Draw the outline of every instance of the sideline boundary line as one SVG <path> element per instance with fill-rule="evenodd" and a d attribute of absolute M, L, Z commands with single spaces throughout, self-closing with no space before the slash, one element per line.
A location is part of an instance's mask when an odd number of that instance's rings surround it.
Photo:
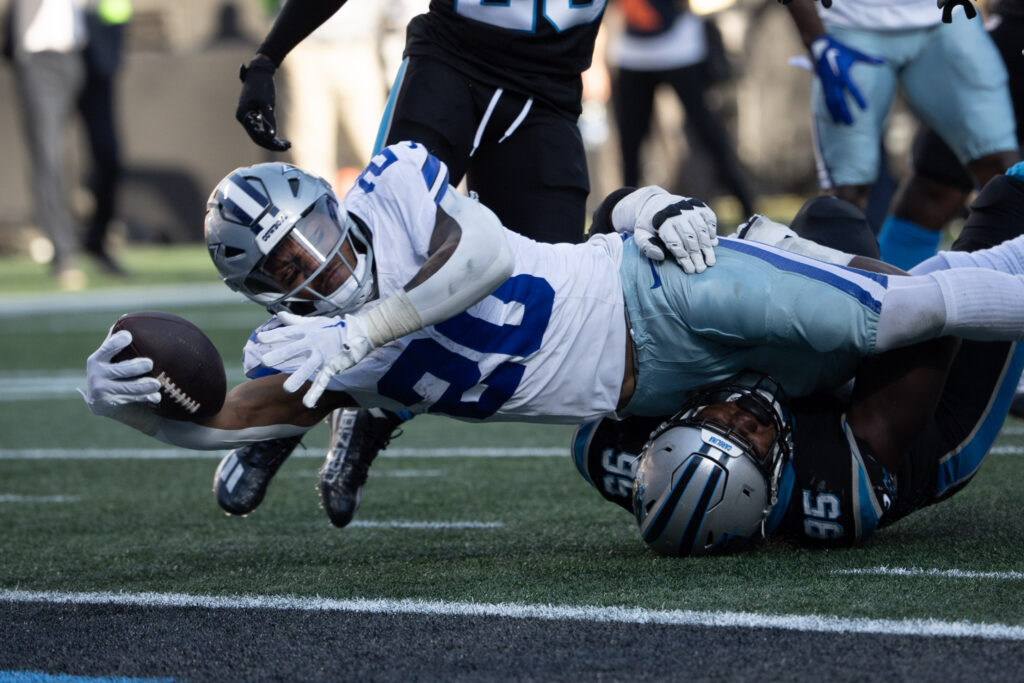
<path fill-rule="evenodd" d="M 334 599 L 318 597 L 241 595 L 237 596 L 190 595 L 177 593 L 69 592 L 14 590 L 0 590 L 0 602 L 135 606 L 144 607 L 179 607 L 209 609 L 248 609 L 291 610 L 311 612 L 365 612 L 381 614 L 404 614 L 558 620 L 588 622 L 710 627 L 761 628 L 823 633 L 876 634 L 928 637 L 981 638 L 996 640 L 1024 641 L 1024 626 L 929 619 L 891 620 L 887 619 L 849 618 L 821 615 L 773 615 L 742 612 L 714 612 L 683 610 L 655 610 L 641 608 L 430 601 L 406 599 Z"/>

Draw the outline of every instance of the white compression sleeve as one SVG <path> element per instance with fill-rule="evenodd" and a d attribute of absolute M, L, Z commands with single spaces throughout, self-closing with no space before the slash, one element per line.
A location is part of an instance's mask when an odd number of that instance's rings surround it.
<path fill-rule="evenodd" d="M 942 252 L 914 267 L 911 273 L 915 275 L 942 269 L 973 267 L 982 268 L 1017 275 L 1024 275 L 1024 239 L 1018 237 L 993 247 L 973 252 Z"/>
<path fill-rule="evenodd" d="M 937 271 L 922 276 L 890 278 L 878 324 L 876 353 L 937 337 L 949 335 L 980 341 L 1024 340 L 1024 277 L 978 268 L 957 268 Z"/>
<path fill-rule="evenodd" d="M 754 214 L 747 223 L 741 226 L 737 234 L 739 238 L 754 241 L 837 265 L 848 265 L 853 256 L 844 252 L 819 244 L 811 240 L 801 237 L 786 225 L 772 221 L 760 214 Z"/>
<path fill-rule="evenodd" d="M 495 214 L 478 202 L 449 187 L 440 206 L 461 228 L 460 240 L 449 260 L 425 280 L 407 292 L 400 291 L 365 313 L 358 314 L 366 325 L 368 338 L 376 347 L 427 326 L 434 325 L 462 312 L 495 290 L 514 270 L 514 257 L 503 226 Z"/>
<path fill-rule="evenodd" d="M 252 427 L 240 430 L 225 430 L 212 428 L 189 422 L 162 419 L 158 428 L 151 436 L 165 443 L 194 450 L 219 450 L 232 448 L 269 439 L 301 435 L 311 428 L 293 425 L 273 425 Z"/>

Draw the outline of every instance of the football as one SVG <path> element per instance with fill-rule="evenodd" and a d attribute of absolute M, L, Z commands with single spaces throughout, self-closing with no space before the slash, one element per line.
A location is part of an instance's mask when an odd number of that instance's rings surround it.
<path fill-rule="evenodd" d="M 226 393 L 226 380 L 223 362 L 214 344 L 196 325 L 176 315 L 154 311 L 143 311 L 122 315 L 113 326 L 112 333 L 124 329 L 131 332 L 134 341 L 113 358 L 114 363 L 136 357 L 147 357 L 153 360 L 153 370 L 147 374 L 158 379 L 161 384 L 161 401 L 155 410 L 160 415 L 173 420 L 194 421 L 215 415 L 223 405 Z"/>

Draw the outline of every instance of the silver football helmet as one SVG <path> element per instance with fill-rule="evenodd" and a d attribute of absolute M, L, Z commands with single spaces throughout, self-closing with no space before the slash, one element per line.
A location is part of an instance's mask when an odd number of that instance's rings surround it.
<path fill-rule="evenodd" d="M 655 430 L 639 456 L 633 490 L 633 507 L 643 540 L 660 554 L 675 556 L 699 556 L 722 550 L 740 540 L 763 538 L 765 520 L 776 501 L 783 466 L 791 456 L 791 426 L 784 394 L 775 380 L 759 373 L 740 373 L 729 380 L 692 394 L 679 412 Z M 774 428 L 775 435 L 766 453 L 760 453 L 750 440 L 734 427 L 703 415 L 702 411 L 711 404 L 732 403 L 752 415 L 761 426 Z"/>
<path fill-rule="evenodd" d="M 285 310 L 298 314 L 342 315 L 357 309 L 370 298 L 374 291 L 373 254 L 369 233 L 347 212 L 327 181 L 286 163 L 265 163 L 236 169 L 219 183 L 208 198 L 205 225 L 205 239 L 211 257 L 227 286 L 274 312 Z M 322 292 L 325 283 L 338 282 L 343 276 L 345 281 Z M 347 241 L 352 247 L 348 250 L 341 249 Z M 347 276 L 334 271 L 342 268 Z"/>

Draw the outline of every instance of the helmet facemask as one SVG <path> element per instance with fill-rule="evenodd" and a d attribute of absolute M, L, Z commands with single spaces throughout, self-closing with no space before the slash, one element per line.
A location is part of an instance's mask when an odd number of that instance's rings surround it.
<path fill-rule="evenodd" d="M 374 294 L 373 251 L 365 229 L 346 211 L 326 181 L 286 164 L 262 164 L 237 170 L 220 183 L 209 199 L 206 226 L 207 246 L 227 285 L 274 312 L 285 310 L 298 314 L 344 315 L 359 308 Z"/>
<path fill-rule="evenodd" d="M 660 553 L 670 555 L 700 555 L 721 550 L 739 541 L 764 537 L 764 521 L 777 501 L 781 473 L 791 454 L 791 427 L 781 389 L 770 377 L 753 373 L 743 373 L 722 383 L 697 392 L 688 399 L 680 411 L 655 431 L 639 456 L 634 484 L 634 511 L 644 540 Z M 737 426 L 704 414 L 708 406 L 723 406 L 731 403 L 749 413 L 762 427 L 772 429 L 774 434 L 763 453 Z M 750 415 L 744 417 L 749 429 Z"/>

